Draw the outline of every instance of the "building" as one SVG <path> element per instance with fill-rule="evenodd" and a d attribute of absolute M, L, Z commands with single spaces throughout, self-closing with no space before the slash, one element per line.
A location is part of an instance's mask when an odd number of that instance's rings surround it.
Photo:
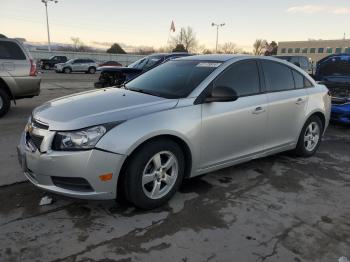
<path fill-rule="evenodd" d="M 325 57 L 332 54 L 343 53 L 350 53 L 350 39 L 345 39 L 341 40 L 317 40 L 301 41 L 297 41 L 279 42 L 278 47 L 278 55 L 295 55 L 306 56 L 314 62 L 316 62 Z"/>

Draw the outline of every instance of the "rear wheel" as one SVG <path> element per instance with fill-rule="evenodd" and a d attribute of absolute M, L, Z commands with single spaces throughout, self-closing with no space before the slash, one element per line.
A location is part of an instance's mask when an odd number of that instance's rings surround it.
<path fill-rule="evenodd" d="M 96 70 L 96 68 L 95 67 L 91 67 L 88 69 L 88 73 L 91 74 L 95 74 Z"/>
<path fill-rule="evenodd" d="M 68 74 L 72 72 L 71 68 L 67 67 L 63 69 L 63 72 L 67 74 Z"/>
<path fill-rule="evenodd" d="M 311 116 L 307 121 L 304 126 L 300 135 L 296 149 L 294 151 L 298 156 L 307 157 L 314 155 L 318 148 L 320 144 L 322 136 L 323 130 L 323 125 L 321 119 L 317 116 Z"/>
<path fill-rule="evenodd" d="M 11 100 L 9 95 L 5 90 L 0 88 L 0 117 L 4 116 L 9 110 L 11 105 Z"/>
<path fill-rule="evenodd" d="M 184 157 L 181 149 L 175 142 L 166 139 L 151 141 L 140 148 L 130 160 L 127 167 L 124 182 L 125 198 L 136 206 L 143 209 L 150 209 L 158 207 L 164 204 L 174 195 L 182 181 L 184 172 Z"/>

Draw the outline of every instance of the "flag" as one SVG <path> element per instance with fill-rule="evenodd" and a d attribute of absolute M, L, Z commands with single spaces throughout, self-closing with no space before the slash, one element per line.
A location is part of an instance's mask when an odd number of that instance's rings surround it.
<path fill-rule="evenodd" d="M 173 20 L 171 23 L 170 31 L 175 32 L 175 25 Z"/>

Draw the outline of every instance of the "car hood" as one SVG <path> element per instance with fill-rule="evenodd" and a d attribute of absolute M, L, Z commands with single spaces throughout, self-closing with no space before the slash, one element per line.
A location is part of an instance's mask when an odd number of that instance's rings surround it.
<path fill-rule="evenodd" d="M 49 130 L 75 130 L 91 126 L 113 122 L 123 121 L 143 115 L 169 109 L 174 107 L 178 104 L 178 99 L 169 99 L 158 97 L 118 88 L 107 88 L 98 90 L 90 91 L 64 97 L 50 101 L 34 109 L 32 116 L 35 120 L 49 125 Z"/>

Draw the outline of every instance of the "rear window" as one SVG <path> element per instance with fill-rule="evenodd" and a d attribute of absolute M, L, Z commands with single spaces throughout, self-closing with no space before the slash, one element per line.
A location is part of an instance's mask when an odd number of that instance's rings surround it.
<path fill-rule="evenodd" d="M 26 57 L 21 48 L 16 43 L 7 41 L 0 41 L 0 59 L 19 60 L 26 60 Z"/>

